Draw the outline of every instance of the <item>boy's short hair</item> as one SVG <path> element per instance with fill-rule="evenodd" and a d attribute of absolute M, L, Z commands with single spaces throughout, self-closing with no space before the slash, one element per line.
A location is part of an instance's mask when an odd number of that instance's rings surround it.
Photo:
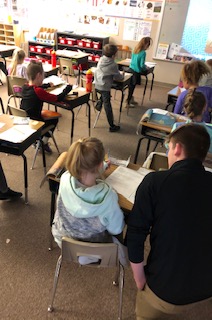
<path fill-rule="evenodd" d="M 28 79 L 32 81 L 35 80 L 36 77 L 38 73 L 44 73 L 43 67 L 42 63 L 38 61 L 34 61 L 32 60 L 29 64 L 27 68 L 27 73 Z"/>
<path fill-rule="evenodd" d="M 188 124 L 182 125 L 172 132 L 170 134 L 167 140 L 169 140 L 166 142 L 172 142 L 175 146 L 177 142 L 178 143 L 181 144 L 184 148 L 184 150 L 186 158 L 193 158 L 198 159 L 202 162 L 204 161 L 208 152 L 210 145 L 210 137 L 205 127 L 200 124 L 190 123 Z"/>
<path fill-rule="evenodd" d="M 117 52 L 118 50 L 117 46 L 115 45 L 110 44 L 106 44 L 103 48 L 103 52 L 105 56 L 110 57 L 114 56 Z"/>

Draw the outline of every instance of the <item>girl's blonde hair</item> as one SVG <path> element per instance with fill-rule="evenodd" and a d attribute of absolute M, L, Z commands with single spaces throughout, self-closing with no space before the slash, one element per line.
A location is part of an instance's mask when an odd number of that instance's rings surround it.
<path fill-rule="evenodd" d="M 152 38 L 148 37 L 143 37 L 138 43 L 135 47 L 133 51 L 133 53 L 138 54 L 140 51 L 147 50 L 153 42 Z"/>
<path fill-rule="evenodd" d="M 192 89 L 189 89 L 187 94 L 185 98 L 184 107 L 185 112 L 189 118 L 193 120 L 194 118 L 203 114 L 204 109 L 206 105 L 206 99 L 203 93 L 201 92 L 196 91 L 196 88 Z"/>
<path fill-rule="evenodd" d="M 182 70 L 181 75 L 182 80 L 187 82 L 190 84 L 194 84 L 194 85 L 198 84 L 199 81 L 202 76 L 210 73 L 210 70 L 208 66 L 203 62 L 198 60 L 194 60 L 184 65 Z"/>
<path fill-rule="evenodd" d="M 15 49 L 13 53 L 12 60 L 10 68 L 10 75 L 15 75 L 16 73 L 16 69 L 18 64 L 22 64 L 26 56 L 25 51 L 21 49 Z"/>
<path fill-rule="evenodd" d="M 102 142 L 98 139 L 94 137 L 90 137 L 88 138 L 84 138 L 77 141 L 73 143 L 70 147 L 68 151 L 66 163 L 66 168 L 70 173 L 74 177 L 79 180 L 80 180 L 82 173 L 88 171 L 86 172 L 98 173 L 98 166 L 104 161 L 105 151 Z"/>

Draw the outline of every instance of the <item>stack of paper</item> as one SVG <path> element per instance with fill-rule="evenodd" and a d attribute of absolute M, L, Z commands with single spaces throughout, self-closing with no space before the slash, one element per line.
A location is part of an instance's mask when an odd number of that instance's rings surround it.
<path fill-rule="evenodd" d="M 151 170 L 145 169 L 146 168 L 141 168 L 137 171 L 121 166 L 119 166 L 114 172 L 107 177 L 105 181 L 115 189 L 117 193 L 123 195 L 126 199 L 132 203 L 134 203 L 136 190 L 143 179 Z"/>

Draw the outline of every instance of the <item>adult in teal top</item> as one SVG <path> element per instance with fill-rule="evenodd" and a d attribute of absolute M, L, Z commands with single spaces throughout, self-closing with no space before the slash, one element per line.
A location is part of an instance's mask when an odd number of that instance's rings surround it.
<path fill-rule="evenodd" d="M 134 75 L 131 78 L 131 82 L 129 86 L 129 91 L 127 101 L 127 107 L 134 107 L 136 103 L 133 97 L 133 95 L 136 85 L 141 83 L 141 78 L 140 73 L 148 68 L 145 64 L 146 54 L 146 50 L 149 48 L 153 41 L 150 37 L 143 37 L 138 43 L 134 49 L 132 54 L 130 66 L 128 70 L 126 70 Z"/>

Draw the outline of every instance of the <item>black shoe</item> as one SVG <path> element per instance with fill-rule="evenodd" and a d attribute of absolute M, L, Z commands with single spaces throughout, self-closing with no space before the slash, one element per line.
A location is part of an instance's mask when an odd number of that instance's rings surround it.
<path fill-rule="evenodd" d="M 50 154 L 52 154 L 52 150 L 49 145 L 48 142 L 47 144 L 43 144 L 45 145 L 43 146 L 45 151 L 46 152 Z"/>
<path fill-rule="evenodd" d="M 9 188 L 8 189 L 5 193 L 0 192 L 0 200 L 2 200 L 13 199 L 22 197 L 22 193 L 21 192 L 17 192 L 12 190 Z"/>
<path fill-rule="evenodd" d="M 111 132 L 116 132 L 120 130 L 120 126 L 117 126 L 115 125 L 109 128 L 110 133 Z"/>
<path fill-rule="evenodd" d="M 98 100 L 95 106 L 95 108 L 97 111 L 101 111 L 102 107 L 102 102 L 99 100 Z"/>

